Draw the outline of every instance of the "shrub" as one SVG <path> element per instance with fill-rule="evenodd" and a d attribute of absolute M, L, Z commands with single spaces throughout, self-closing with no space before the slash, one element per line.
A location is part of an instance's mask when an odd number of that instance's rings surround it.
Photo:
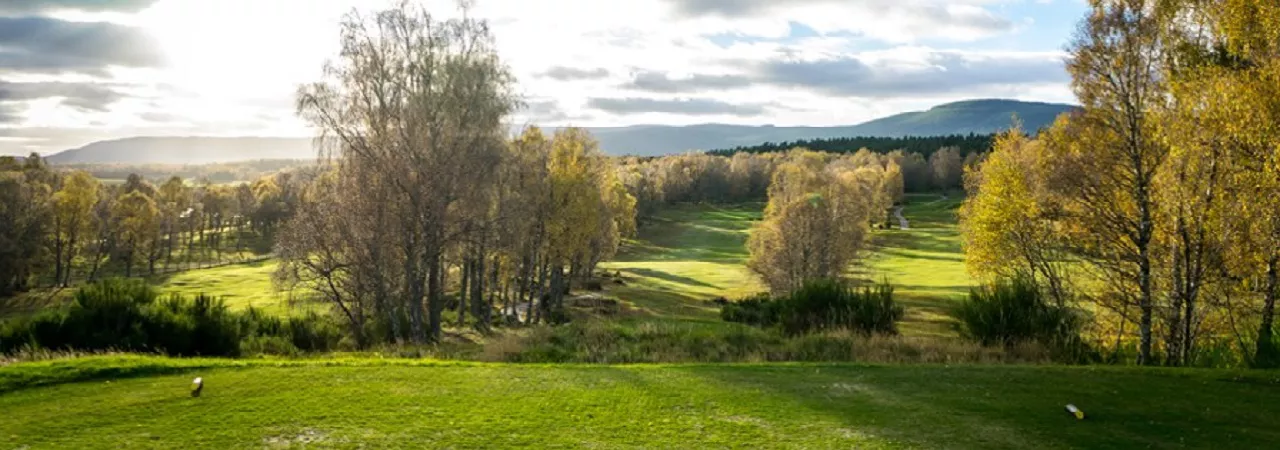
<path fill-rule="evenodd" d="M 893 287 L 886 282 L 882 282 L 873 287 L 865 287 L 861 291 L 854 289 L 839 281 L 826 279 L 807 282 L 800 288 L 783 298 L 771 299 L 766 295 L 762 294 L 747 298 L 722 308 L 721 315 L 723 320 L 767 327 L 778 325 L 788 334 L 796 335 L 829 330 L 850 330 L 868 334 L 897 334 L 896 322 L 903 318 L 904 308 L 896 303 L 893 296 Z"/>
<path fill-rule="evenodd" d="M 778 323 L 779 308 L 780 302 L 773 301 L 768 294 L 761 293 L 756 295 L 725 304 L 721 310 L 721 316 L 724 321 L 742 323 L 755 326 L 766 327 L 772 326 Z"/>
<path fill-rule="evenodd" d="M 157 292 L 143 281 L 111 279 L 87 285 L 78 291 L 70 308 L 65 311 L 46 311 L 29 318 L 8 323 L 0 327 L 0 353 L 8 354 L 24 349 L 87 351 L 161 352 L 174 356 L 238 356 L 245 345 L 242 341 L 263 338 L 246 345 L 256 353 L 276 349 L 288 353 L 303 351 L 327 351 L 335 348 L 342 337 L 341 329 L 326 317 L 314 313 L 304 316 L 286 319 L 269 316 L 253 309 L 240 314 L 230 311 L 221 300 L 204 295 L 188 300 L 176 295 L 156 302 Z"/>
<path fill-rule="evenodd" d="M 1068 351 L 1078 355 L 1085 350 L 1079 332 L 1082 321 L 1078 314 L 1070 308 L 1049 304 L 1034 281 L 1024 276 L 998 280 L 987 286 L 971 289 L 968 299 L 960 305 L 955 314 L 959 321 L 959 330 L 963 336 L 976 340 L 986 346 L 998 345 L 1011 346 L 1025 342 L 1038 342 L 1058 351 Z"/>

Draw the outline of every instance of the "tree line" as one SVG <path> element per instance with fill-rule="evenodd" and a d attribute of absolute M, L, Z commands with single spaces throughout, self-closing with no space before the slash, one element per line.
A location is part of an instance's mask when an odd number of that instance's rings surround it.
<path fill-rule="evenodd" d="M 1034 140 L 1014 131 L 999 137 L 986 163 L 967 178 L 970 195 L 962 210 L 962 228 L 969 271 L 986 279 L 1016 276 L 1030 277 L 1053 301 L 1090 310 L 1096 340 L 1119 354 L 1130 351 L 1138 364 L 1192 365 L 1220 356 L 1224 349 L 1256 365 L 1274 366 L 1278 360 L 1273 327 L 1276 300 L 1280 291 L 1280 132 L 1280 3 L 1253 0 L 1095 0 L 1071 46 L 1067 67 L 1083 110 L 1064 116 Z"/>
<path fill-rule="evenodd" d="M 733 203 L 765 201 L 778 169 L 793 158 L 795 150 L 815 150 L 797 146 L 786 152 L 736 153 L 731 156 L 700 153 L 645 158 L 625 157 L 619 163 L 620 179 L 637 201 L 637 210 L 642 219 L 650 217 L 664 205 L 688 202 Z M 842 160 L 852 167 L 880 166 L 888 170 L 893 166 L 901 192 L 961 189 L 964 170 L 980 163 L 985 153 L 964 153 L 957 147 L 944 147 L 931 152 L 927 158 L 921 153 L 898 150 L 882 153 L 865 148 L 850 153 L 820 152 L 824 160 Z M 892 198 L 894 202 L 901 200 L 900 192 Z"/>
<path fill-rule="evenodd" d="M 238 182 L 251 182 L 278 172 L 306 168 L 315 164 L 314 160 L 265 159 L 261 160 L 203 164 L 116 164 L 94 163 L 59 164 L 58 168 L 62 170 L 82 170 L 101 180 L 125 180 L 132 174 L 149 180 L 164 179 L 175 176 L 188 180 L 193 180 L 195 184 L 222 184 Z"/>
<path fill-rule="evenodd" d="M 987 152 L 991 147 L 995 134 L 979 134 L 971 133 L 966 135 L 962 134 L 935 136 L 872 137 L 865 136 L 853 137 L 803 139 L 777 143 L 769 142 L 748 146 L 739 146 L 729 149 L 710 150 L 707 154 L 729 157 L 739 153 L 764 153 L 785 152 L 795 148 L 806 148 L 811 150 L 835 153 L 853 153 L 863 149 L 879 153 L 889 153 L 898 150 L 909 153 L 918 153 L 927 159 L 936 151 L 943 148 L 955 148 L 963 157 L 973 153 Z"/>
<path fill-rule="evenodd" d="M 192 185 L 176 175 L 158 186 L 133 173 L 122 184 L 108 185 L 83 170 L 54 170 L 37 155 L 33 154 L 20 163 L 13 157 L 0 157 L 0 297 L 36 287 L 68 286 L 75 280 L 93 280 L 108 276 L 148 275 L 240 259 L 251 253 L 269 251 L 272 232 L 291 213 L 301 181 L 287 171 L 235 186 L 204 184 Z"/>

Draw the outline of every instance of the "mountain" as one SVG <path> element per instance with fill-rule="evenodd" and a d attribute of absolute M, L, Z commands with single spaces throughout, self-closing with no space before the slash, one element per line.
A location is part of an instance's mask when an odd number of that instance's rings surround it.
<path fill-rule="evenodd" d="M 102 163 L 125 164 L 200 164 L 268 159 L 314 159 L 317 155 L 309 138 L 235 137 L 135 137 L 94 142 L 86 146 L 49 155 L 46 159 L 50 164 Z"/>
<path fill-rule="evenodd" d="M 602 150 L 615 155 L 657 155 L 756 145 L 761 143 L 863 136 L 886 137 L 950 135 L 955 134 L 988 134 L 1008 129 L 1014 113 L 1021 119 L 1025 130 L 1033 131 L 1049 125 L 1059 114 L 1078 108 L 1072 105 L 988 99 L 956 102 L 937 106 L 926 111 L 908 112 L 849 126 L 817 127 L 790 127 L 707 124 L 684 126 L 647 125 L 587 128 L 600 142 Z M 137 137 L 125 139 L 95 142 L 83 147 L 48 156 L 50 163 L 194 164 L 262 159 L 309 159 L 317 156 L 310 139 L 302 138 Z"/>
<path fill-rule="evenodd" d="M 940 105 L 925 111 L 903 113 L 851 126 L 811 127 L 748 126 L 716 124 L 684 126 L 640 126 L 590 129 L 600 141 L 602 147 L 612 154 L 657 155 L 696 150 L 726 149 L 741 146 L 752 146 L 767 142 L 781 142 L 848 137 L 887 137 L 989 134 L 1009 129 L 1014 114 L 1022 121 L 1024 130 L 1033 132 L 1051 124 L 1059 114 L 1079 108 L 1075 105 L 999 100 L 971 100 Z"/>

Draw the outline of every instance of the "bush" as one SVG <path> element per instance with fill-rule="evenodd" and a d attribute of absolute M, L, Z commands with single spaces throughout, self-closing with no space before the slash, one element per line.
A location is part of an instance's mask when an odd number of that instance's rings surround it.
<path fill-rule="evenodd" d="M 990 285 L 972 289 L 968 298 L 957 310 L 955 315 L 959 320 L 959 330 L 963 336 L 976 340 L 985 346 L 1002 345 L 1007 347 L 1026 342 L 1037 342 L 1057 350 L 1080 354 L 1084 345 L 1078 334 L 1082 321 L 1078 314 L 1068 307 L 1049 304 L 1035 282 L 1027 277 L 1020 276 L 1007 279 L 1001 279 Z"/>
<path fill-rule="evenodd" d="M 773 301 L 768 294 L 761 293 L 756 295 L 725 304 L 721 310 L 721 316 L 724 321 L 742 323 L 762 327 L 769 327 L 778 324 L 780 302 Z"/>
<path fill-rule="evenodd" d="M 790 336 L 828 330 L 851 330 L 866 334 L 878 333 L 891 335 L 897 333 L 896 324 L 904 315 L 904 309 L 894 301 L 893 287 L 886 282 L 856 290 L 837 280 L 814 280 L 806 283 L 788 296 L 778 299 L 771 299 L 762 293 L 723 307 L 720 314 L 724 320 L 764 327 L 779 326 Z"/>
<path fill-rule="evenodd" d="M 272 317 L 253 309 L 240 314 L 230 311 L 221 300 L 204 295 L 188 300 L 176 295 L 156 302 L 157 292 L 141 280 L 110 279 L 84 286 L 76 293 L 71 307 L 65 311 L 46 311 L 29 318 L 5 324 L 0 330 L 0 353 L 8 354 L 23 349 L 90 351 L 156 352 L 176 356 L 239 356 L 245 341 L 254 338 L 279 338 L 271 342 L 250 342 L 247 346 L 257 352 L 279 349 L 287 353 L 302 351 L 327 351 L 335 348 L 342 337 L 341 329 L 326 317 L 316 314 L 287 319 Z M 288 342 L 289 346 L 280 345 L 281 341 Z"/>

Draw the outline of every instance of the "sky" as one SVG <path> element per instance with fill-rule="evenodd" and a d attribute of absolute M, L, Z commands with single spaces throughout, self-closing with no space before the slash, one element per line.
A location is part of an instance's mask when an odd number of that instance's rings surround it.
<path fill-rule="evenodd" d="M 513 73 L 526 107 L 511 120 L 548 126 L 608 126 L 715 123 L 828 126 L 849 124 L 962 99 L 996 98 L 1073 103 L 1063 63 L 1065 45 L 1086 9 L 1084 0 L 472 0 L 471 16 L 489 20 L 501 57 Z M 355 8 L 364 12 L 391 5 L 381 0 L 0 0 L 0 154 L 54 153 L 100 140 L 139 136 L 313 136 L 313 131 L 295 115 L 294 96 L 299 84 L 320 80 L 323 64 L 337 54 L 339 23 Z M 421 0 L 439 18 L 458 16 L 457 0 Z"/>

